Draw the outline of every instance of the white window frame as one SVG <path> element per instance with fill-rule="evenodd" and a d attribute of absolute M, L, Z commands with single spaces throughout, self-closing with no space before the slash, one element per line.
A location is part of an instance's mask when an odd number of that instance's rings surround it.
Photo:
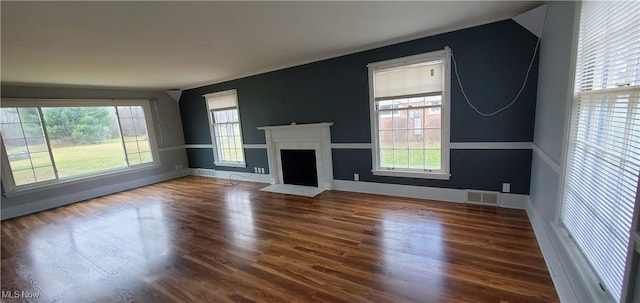
<path fill-rule="evenodd" d="M 373 175 L 386 176 L 429 179 L 446 180 L 450 179 L 450 103 L 451 72 L 450 55 L 450 50 L 447 46 L 444 50 L 435 51 L 416 55 L 393 59 L 368 64 L 370 118 L 371 126 L 372 150 L 372 171 Z M 392 169 L 382 168 L 380 164 L 380 154 L 379 129 L 374 92 L 374 70 L 382 68 L 388 68 L 431 61 L 442 60 L 443 72 L 443 83 L 441 113 L 441 170 L 431 170 L 396 168 Z"/>
<path fill-rule="evenodd" d="M 155 126 L 149 100 L 141 99 L 121 99 L 117 100 L 109 99 L 32 99 L 2 98 L 2 102 L 0 107 L 6 108 L 13 107 L 97 107 L 104 106 L 108 107 L 127 106 L 142 106 L 145 116 L 145 120 L 153 161 L 148 163 L 136 164 L 128 167 L 112 169 L 70 177 L 39 182 L 17 186 L 15 184 L 5 149 L 4 144 L 0 144 L 0 159 L 2 166 L 1 172 L 2 178 L 2 184 L 5 190 L 5 196 L 9 197 L 21 194 L 29 193 L 57 187 L 91 181 L 111 176 L 121 175 L 136 171 L 145 170 L 161 166 L 159 155 L 155 131 Z"/>
<path fill-rule="evenodd" d="M 219 166 L 233 167 L 237 167 L 246 168 L 246 154 L 244 150 L 244 139 L 242 135 L 242 121 L 240 113 L 237 90 L 233 89 L 203 95 L 204 100 L 207 108 L 207 113 L 209 124 L 209 130 L 212 144 L 212 148 L 214 159 L 214 165 Z M 225 109 L 231 109 L 235 108 L 238 112 L 238 119 L 240 134 L 240 138 L 242 142 L 242 146 L 241 147 L 244 161 L 224 161 L 218 158 L 217 147 L 217 139 L 215 135 L 215 124 L 212 115 L 212 110 L 222 110 L 220 109 L 211 109 L 207 100 L 207 98 L 226 95 L 230 95 L 231 94 L 235 95 L 235 106 L 227 108 Z"/>
<path fill-rule="evenodd" d="M 582 8 L 585 3 L 580 2 L 575 5 L 575 20 L 573 30 L 572 60 L 570 68 L 569 94 L 567 98 L 563 139 L 564 144 L 559 175 L 559 189 L 557 195 L 557 202 L 553 227 L 556 234 L 561 240 L 562 246 L 570 257 L 571 262 L 585 286 L 584 289 L 591 300 L 598 302 L 616 302 L 612 293 L 603 286 L 600 278 L 582 250 L 563 221 L 563 212 L 566 204 L 565 195 L 567 188 L 567 178 L 572 152 L 576 145 L 572 141 L 577 119 L 577 99 L 581 93 L 579 80 L 580 67 L 578 63 L 579 36 L 583 17 Z M 626 302 L 632 299 L 628 296 L 636 284 L 629 284 L 630 280 L 636 282 L 632 276 L 638 274 L 631 268 L 638 265 L 633 262 L 633 258 L 638 258 L 640 251 L 636 245 L 640 243 L 634 233 L 638 234 L 638 209 L 640 198 L 640 179 L 636 187 L 635 208 L 633 217 L 623 280 L 620 302 Z M 582 94 L 605 94 L 617 91 L 631 90 L 634 86 L 624 85 L 618 85 L 618 88 L 598 88 L 594 90 L 582 91 Z M 593 83 L 602 84 L 601 80 Z M 608 26 L 599 25 L 604 29 Z"/>

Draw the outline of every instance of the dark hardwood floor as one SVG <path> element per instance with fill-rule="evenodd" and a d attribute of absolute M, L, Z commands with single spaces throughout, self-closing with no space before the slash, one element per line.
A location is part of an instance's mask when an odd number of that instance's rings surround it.
<path fill-rule="evenodd" d="M 195 177 L 186 177 L 5 221 L 1 225 L 1 284 L 4 302 L 308 302 L 553 302 L 558 299 L 526 214 L 523 210 L 517 210 L 332 191 L 310 198 L 269 193 L 258 191 L 264 184 L 240 182 L 237 186 L 224 186 L 229 181 Z M 30 299 L 16 299 L 21 295 Z"/>

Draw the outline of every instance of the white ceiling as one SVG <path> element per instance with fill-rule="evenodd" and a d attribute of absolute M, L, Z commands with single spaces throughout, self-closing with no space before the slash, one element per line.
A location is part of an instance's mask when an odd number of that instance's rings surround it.
<path fill-rule="evenodd" d="M 9 84 L 67 85 L 98 87 L 120 87 L 166 89 L 195 87 L 333 57 L 367 49 L 513 17 L 538 5 L 539 1 L 401 2 L 131 2 L 15 2 L 1 1 L 1 81 Z"/>

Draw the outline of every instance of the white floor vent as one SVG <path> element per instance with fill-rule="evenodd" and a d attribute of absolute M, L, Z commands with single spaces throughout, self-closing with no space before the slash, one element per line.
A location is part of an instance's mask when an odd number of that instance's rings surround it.
<path fill-rule="evenodd" d="M 485 191 L 471 190 L 465 190 L 466 194 L 466 203 L 478 204 L 495 205 L 499 205 L 500 192 Z"/>

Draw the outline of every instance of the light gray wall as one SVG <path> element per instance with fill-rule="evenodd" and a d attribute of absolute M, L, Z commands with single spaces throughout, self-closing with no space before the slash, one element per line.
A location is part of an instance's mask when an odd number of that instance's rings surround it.
<path fill-rule="evenodd" d="M 547 221 L 551 221 L 555 218 L 556 207 L 559 202 L 556 194 L 558 189 L 559 173 L 554 167 L 558 167 L 561 161 L 564 148 L 565 121 L 572 94 L 573 73 L 572 68 L 574 59 L 573 52 L 575 38 L 574 27 L 578 5 L 574 2 L 549 2 L 541 43 L 538 88 L 534 134 L 534 143 L 537 150 L 532 162 L 532 169 L 531 192 L 531 197 L 542 218 Z"/>
<path fill-rule="evenodd" d="M 538 85 L 534 134 L 534 143 L 558 164 L 561 160 L 562 155 L 565 118 L 567 107 L 567 102 L 572 94 L 572 86 L 574 75 L 571 67 L 573 59 L 574 25 L 576 4 L 572 2 L 550 2 L 548 6 L 545 24 L 541 42 Z"/>
<path fill-rule="evenodd" d="M 178 103 L 163 91 L 77 88 L 69 87 L 50 87 L 12 86 L 2 85 L 0 93 L 3 98 L 34 98 L 57 99 L 158 99 L 152 107 L 155 131 L 159 148 L 160 166 L 140 171 L 130 172 L 116 176 L 104 177 L 97 180 L 88 181 L 71 185 L 65 185 L 36 192 L 8 197 L 2 196 L 0 218 L 4 219 L 26 214 L 80 201 L 87 199 L 178 177 L 187 174 L 188 163 L 184 143 L 183 133 Z M 184 170 L 175 171 L 175 165 L 182 165 Z"/>
<path fill-rule="evenodd" d="M 563 243 L 566 239 L 558 235 L 555 228 L 555 219 L 561 202 L 559 197 L 560 185 L 562 178 L 562 158 L 565 148 L 564 136 L 566 132 L 565 126 L 568 119 L 567 110 L 572 98 L 572 85 L 574 77 L 574 44 L 577 38 L 575 27 L 580 5 L 576 2 L 549 2 L 541 44 L 534 142 L 536 148 L 532 158 L 532 171 L 530 189 L 530 196 L 534 209 L 541 222 L 541 230 L 535 230 L 539 239 L 542 235 L 548 239 L 549 247 L 543 249 L 546 258 L 553 256 L 555 260 L 547 260 L 553 274 L 561 299 L 571 302 L 588 302 L 592 300 L 587 294 L 586 288 Z M 564 281 L 558 282 L 558 277 L 563 277 Z"/>

